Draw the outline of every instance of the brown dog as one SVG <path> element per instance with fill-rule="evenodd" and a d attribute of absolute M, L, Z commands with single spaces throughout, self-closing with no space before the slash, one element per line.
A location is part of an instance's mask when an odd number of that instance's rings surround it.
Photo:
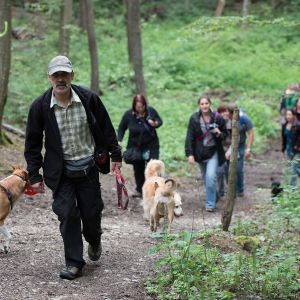
<path fill-rule="evenodd" d="M 179 194 L 180 193 L 176 192 L 177 187 L 177 183 L 172 179 L 167 179 L 164 186 L 160 187 L 156 183 L 156 189 L 155 194 L 153 200 L 153 204 L 154 204 L 150 210 L 150 226 L 151 230 L 156 232 L 161 218 L 164 218 L 164 228 L 168 222 L 167 232 L 170 233 L 171 231 L 171 225 L 175 216 L 173 215 L 180 216 L 182 215 L 181 199 Z"/>
<path fill-rule="evenodd" d="M 149 219 L 151 231 L 156 231 L 159 224 L 159 220 L 164 216 L 168 221 L 168 232 L 170 232 L 170 227 L 174 216 L 182 216 L 182 204 L 180 194 L 176 191 L 177 187 L 177 182 L 173 179 L 167 179 L 167 180 L 160 176 L 164 174 L 164 163 L 159 160 L 151 160 L 147 165 L 145 172 L 145 182 L 143 186 L 143 199 L 142 203 L 144 211 L 144 218 Z"/>
<path fill-rule="evenodd" d="M 5 219 L 9 214 L 13 207 L 15 203 L 20 197 L 23 193 L 25 189 L 28 184 L 28 173 L 24 170 L 17 166 L 13 166 L 13 174 L 0 181 L 0 232 L 3 234 L 5 242 L 4 245 L 4 252 L 6 253 L 8 252 L 11 238 L 11 234 L 10 233 L 4 224 Z"/>

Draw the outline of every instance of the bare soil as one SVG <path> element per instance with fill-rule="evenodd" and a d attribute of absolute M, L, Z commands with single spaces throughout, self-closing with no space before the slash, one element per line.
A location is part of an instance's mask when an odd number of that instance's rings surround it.
<path fill-rule="evenodd" d="M 31 197 L 23 195 L 8 218 L 7 223 L 13 235 L 9 254 L 0 253 L 0 299 L 99 299 L 103 300 L 116 299 L 129 299 L 133 300 L 150 299 L 145 293 L 144 284 L 145 280 L 153 275 L 155 268 L 155 258 L 148 254 L 149 249 L 160 240 L 152 236 L 147 222 L 143 218 L 139 199 L 131 199 L 128 210 L 124 211 L 117 208 L 117 198 L 115 184 L 115 179 L 113 175 L 106 175 L 101 177 L 102 189 L 105 206 L 103 213 L 102 223 L 104 232 L 103 237 L 103 253 L 99 262 L 92 262 L 85 256 L 87 264 L 84 270 L 84 276 L 73 281 L 61 280 L 58 275 L 64 263 L 63 246 L 59 231 L 59 223 L 51 208 L 52 201 L 50 189 L 44 194 Z M 270 176 L 280 177 L 283 165 L 282 155 L 277 144 L 272 144 L 269 151 L 248 161 L 245 167 L 245 180 L 246 192 L 244 198 L 237 198 L 232 223 L 239 219 L 255 218 L 260 212 L 260 204 L 267 205 L 270 201 Z M 183 199 L 184 216 L 175 219 L 172 227 L 174 232 L 179 232 L 183 230 L 198 230 L 204 227 L 214 227 L 220 225 L 221 215 L 225 200 L 219 201 L 217 211 L 213 213 L 203 212 L 204 202 L 203 188 L 201 180 L 189 177 L 180 178 L 181 185 L 179 190 Z M 15 164 L 25 166 L 23 155 L 23 141 L 12 136 L 15 142 L 14 146 L 0 147 L 0 178 L 4 178 L 11 173 L 10 165 Z M 237 247 L 231 240 L 215 237 L 212 241 L 227 252 Z M 129 190 L 134 188 L 131 166 L 124 166 L 122 170 Z"/>

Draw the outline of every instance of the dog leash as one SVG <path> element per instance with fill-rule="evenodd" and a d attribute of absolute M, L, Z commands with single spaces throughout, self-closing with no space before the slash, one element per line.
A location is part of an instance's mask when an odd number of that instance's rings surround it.
<path fill-rule="evenodd" d="M 28 185 L 25 189 L 24 194 L 30 196 L 36 195 L 38 192 L 30 185 Z M 44 183 L 42 182 L 40 182 L 40 187 L 39 185 L 40 191 L 39 193 L 44 193 Z"/>
<path fill-rule="evenodd" d="M 119 168 L 115 168 L 114 172 L 116 176 L 117 193 L 118 201 L 118 208 L 120 208 L 124 210 L 126 210 L 129 202 L 129 198 L 127 189 L 125 185 L 126 184 L 125 180 L 122 176 Z M 124 202 L 123 199 L 123 193 L 124 195 Z"/>
<path fill-rule="evenodd" d="M 13 196 L 9 189 L 8 189 L 2 185 L 0 183 L 0 188 L 3 190 L 7 197 L 10 203 L 11 209 L 11 210 L 13 209 L 13 205 L 12 198 Z"/>

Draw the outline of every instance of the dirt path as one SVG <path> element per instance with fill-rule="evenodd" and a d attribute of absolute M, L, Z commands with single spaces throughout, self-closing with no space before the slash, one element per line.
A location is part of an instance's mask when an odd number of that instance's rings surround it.
<path fill-rule="evenodd" d="M 116 299 L 127 299 L 136 300 L 147 299 L 143 286 L 143 281 L 153 273 L 154 259 L 148 255 L 149 249 L 157 243 L 157 239 L 151 237 L 147 222 L 142 217 L 142 209 L 137 200 L 131 200 L 128 211 L 117 210 L 115 183 L 113 176 L 107 175 L 102 177 L 103 197 L 105 204 L 105 209 L 103 213 L 103 254 L 99 262 L 90 262 L 85 254 L 87 264 L 84 270 L 84 276 L 71 282 L 59 279 L 58 274 L 63 265 L 63 247 L 58 228 L 58 222 L 55 215 L 51 209 L 51 194 L 49 190 L 42 196 L 27 197 L 23 196 L 12 212 L 8 221 L 9 226 L 13 234 L 11 249 L 8 254 L 0 253 L 0 299 L 99 299 L 103 300 Z M 281 154 L 276 146 L 260 157 L 256 157 L 246 164 L 246 193 L 244 198 L 237 198 L 233 222 L 239 218 L 252 218 L 255 213 L 255 206 L 269 197 L 270 176 L 281 176 Z M 220 201 L 218 205 L 218 210 L 214 213 L 203 213 L 203 195 L 201 182 L 191 178 L 181 178 L 180 192 L 184 202 L 183 206 L 184 216 L 175 220 L 173 225 L 174 233 L 183 230 L 199 229 L 220 224 L 221 208 L 224 202 Z M 2 160 L 0 167 L 0 178 L 9 175 L 9 164 L 18 163 L 23 165 L 22 151 L 18 149 L 0 147 L 0 153 Z M 128 186 L 132 186 L 132 172 L 130 167 L 125 167 L 123 171 L 128 182 Z"/>

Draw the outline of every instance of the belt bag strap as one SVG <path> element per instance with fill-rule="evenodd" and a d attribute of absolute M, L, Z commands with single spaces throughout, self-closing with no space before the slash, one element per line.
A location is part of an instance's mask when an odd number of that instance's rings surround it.
<path fill-rule="evenodd" d="M 79 178 L 86 177 L 94 166 L 95 165 L 95 161 L 94 160 L 90 160 L 92 161 L 84 168 L 80 170 L 71 170 L 66 168 L 65 171 L 65 175 L 69 178 Z"/>
<path fill-rule="evenodd" d="M 206 137 L 208 135 L 209 131 L 208 129 L 206 132 L 201 135 L 197 137 L 196 137 L 195 141 L 199 141 Z"/>

